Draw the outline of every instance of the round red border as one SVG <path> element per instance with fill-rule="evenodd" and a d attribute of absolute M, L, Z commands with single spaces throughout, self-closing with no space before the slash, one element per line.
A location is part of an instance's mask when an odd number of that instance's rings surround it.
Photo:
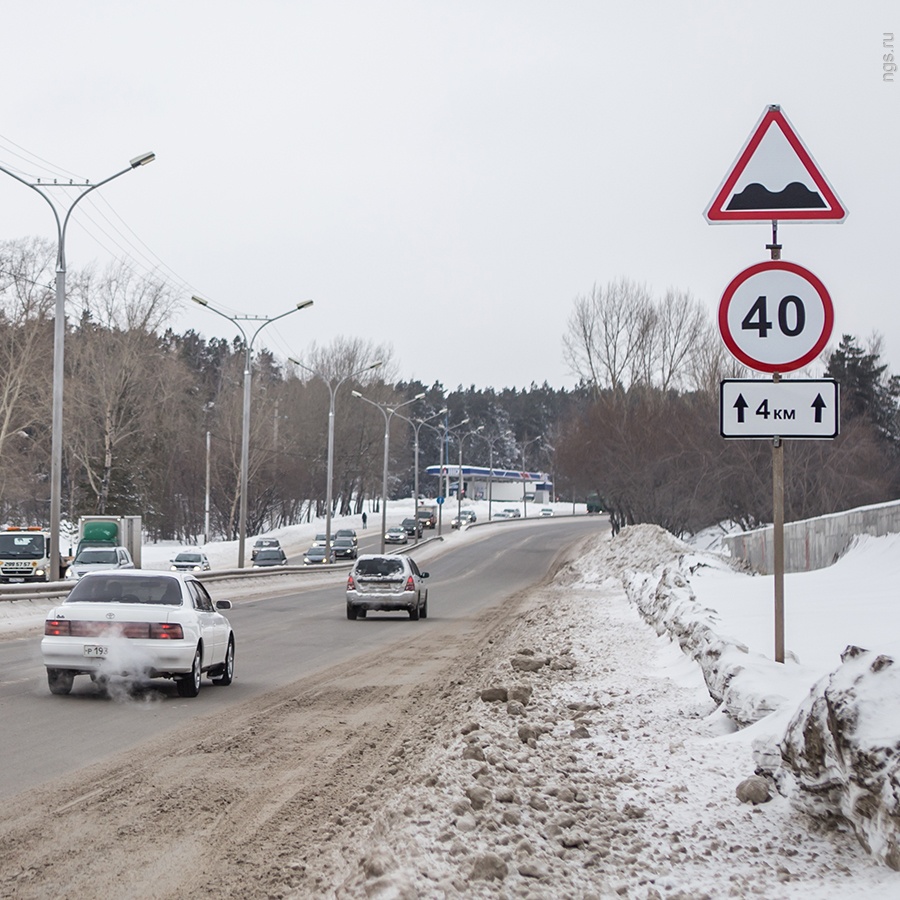
<path fill-rule="evenodd" d="M 811 362 L 822 352 L 832 333 L 834 322 L 834 309 L 830 295 L 821 280 L 807 269 L 794 263 L 781 260 L 769 260 L 754 265 L 742 271 L 732 279 L 721 298 L 718 313 L 718 325 L 721 337 L 730 353 L 742 363 L 752 369 L 769 373 L 794 371 L 802 368 Z M 752 358 L 739 347 L 731 334 L 728 324 L 728 312 L 731 301 L 738 288 L 747 280 L 761 271 L 780 270 L 790 272 L 808 281 L 818 293 L 823 304 L 824 312 L 823 332 L 809 351 L 798 359 L 777 364 L 768 363 Z"/>

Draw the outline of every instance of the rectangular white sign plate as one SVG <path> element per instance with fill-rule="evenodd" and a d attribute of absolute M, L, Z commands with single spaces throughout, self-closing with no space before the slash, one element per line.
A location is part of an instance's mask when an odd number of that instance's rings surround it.
<path fill-rule="evenodd" d="M 754 380 L 731 379 L 720 382 L 720 432 L 723 438 L 766 439 L 777 437 L 789 439 L 834 439 L 839 433 L 839 384 L 832 379 L 806 380 Z"/>

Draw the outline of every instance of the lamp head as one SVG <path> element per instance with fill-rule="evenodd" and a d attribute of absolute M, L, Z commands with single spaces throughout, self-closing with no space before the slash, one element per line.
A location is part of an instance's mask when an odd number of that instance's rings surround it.
<path fill-rule="evenodd" d="M 203 306 L 208 306 L 208 301 L 195 295 L 191 299 L 195 302 Z"/>
<path fill-rule="evenodd" d="M 356 390 L 352 390 L 354 391 L 351 391 L 352 396 L 354 396 L 358 398 L 362 398 L 362 394 Z"/>
<path fill-rule="evenodd" d="M 303 301 L 297 304 L 296 309 L 301 310 L 313 306 L 314 301 L 310 299 L 310 300 Z"/>
<path fill-rule="evenodd" d="M 132 168 L 136 168 L 147 164 L 151 162 L 155 159 L 155 153 L 151 152 L 147 152 L 136 157 L 129 161 Z"/>
<path fill-rule="evenodd" d="M 416 395 L 413 399 L 416 400 L 422 399 L 427 395 L 423 392 Z"/>

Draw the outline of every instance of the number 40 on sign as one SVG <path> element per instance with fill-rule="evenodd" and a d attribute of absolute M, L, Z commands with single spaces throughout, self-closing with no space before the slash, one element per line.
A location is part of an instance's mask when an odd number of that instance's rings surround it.
<path fill-rule="evenodd" d="M 738 274 L 729 284 L 720 301 L 718 316 L 719 329 L 726 347 L 742 363 L 752 369 L 768 373 L 793 371 L 813 362 L 826 346 L 833 327 L 834 313 L 830 295 L 820 280 L 810 271 L 796 264 L 781 260 L 771 260 L 754 265 Z"/>

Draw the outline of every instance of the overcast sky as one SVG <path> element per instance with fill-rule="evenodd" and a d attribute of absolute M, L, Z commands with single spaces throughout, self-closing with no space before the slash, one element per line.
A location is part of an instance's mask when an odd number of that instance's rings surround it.
<path fill-rule="evenodd" d="M 276 316 L 309 297 L 316 305 L 268 327 L 257 340 L 284 358 L 343 334 L 392 344 L 401 378 L 484 387 L 575 384 L 562 358 L 561 339 L 574 298 L 621 276 L 645 283 L 657 295 L 670 286 L 693 292 L 713 313 L 731 277 L 767 256 L 768 224 L 708 225 L 702 214 L 768 103 L 780 104 L 849 212 L 844 224 L 782 224 L 783 257 L 811 269 L 830 290 L 836 313 L 834 336 L 883 334 L 886 361 L 900 373 L 900 313 L 898 309 L 900 78 L 883 82 L 884 32 L 900 37 L 900 10 L 895 2 L 610 2 L 302 0 L 163 0 L 145 5 L 104 0 L 6 0 L 3 21 L 0 165 L 37 177 L 106 178 L 143 151 L 155 150 L 157 161 L 100 189 L 76 209 L 66 243 L 70 269 L 119 255 L 173 283 L 184 302 L 173 327 L 231 339 L 234 327 L 189 300 L 195 292 L 231 315 Z M 50 210 L 33 192 L 0 172 L 0 239 L 56 235 Z"/>

